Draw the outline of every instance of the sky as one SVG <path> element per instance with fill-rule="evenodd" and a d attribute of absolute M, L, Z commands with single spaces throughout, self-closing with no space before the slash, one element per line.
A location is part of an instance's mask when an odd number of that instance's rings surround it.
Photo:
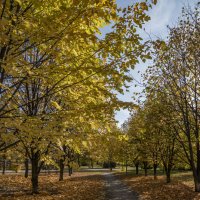
<path fill-rule="evenodd" d="M 182 8 L 184 5 L 186 6 L 190 5 L 192 7 L 200 0 L 158 0 L 158 1 L 157 5 L 152 8 L 149 12 L 149 16 L 151 17 L 151 20 L 144 25 L 145 30 L 148 34 L 144 33 L 145 32 L 141 33 L 141 37 L 145 39 L 146 39 L 150 36 L 147 35 L 150 34 L 152 38 L 157 38 L 166 39 L 168 32 L 167 25 L 172 26 L 178 23 L 178 17 L 180 17 Z M 118 97 L 120 100 L 127 101 L 133 101 L 134 92 L 138 92 L 142 91 L 143 87 L 138 87 L 136 88 L 134 87 L 135 83 L 133 82 L 129 88 L 129 92 L 125 92 L 124 95 L 119 94 Z M 141 73 L 145 72 L 145 70 L 147 67 L 149 63 L 143 64 L 145 63 L 139 63 L 131 73 L 132 77 L 136 80 L 140 82 L 142 81 L 141 77 Z M 121 110 L 117 112 L 115 117 L 118 122 L 118 125 L 121 126 L 125 120 L 127 120 L 130 115 L 128 114 L 130 114 L 128 110 Z M 118 5 L 122 7 L 133 4 L 137 0 L 116 0 Z M 140 71 L 140 73 L 137 72 Z M 104 30 L 107 31 L 109 30 Z"/>

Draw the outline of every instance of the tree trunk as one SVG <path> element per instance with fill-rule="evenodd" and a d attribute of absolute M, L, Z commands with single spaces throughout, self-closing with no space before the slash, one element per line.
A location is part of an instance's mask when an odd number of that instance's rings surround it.
<path fill-rule="evenodd" d="M 200 192 L 200 182 L 199 181 L 195 179 L 194 181 L 195 185 L 195 192 Z"/>
<path fill-rule="evenodd" d="M 148 162 L 146 160 L 144 163 L 143 161 L 145 173 L 145 176 L 147 176 L 147 168 Z"/>
<path fill-rule="evenodd" d="M 127 159 L 126 162 L 126 176 L 128 172 L 128 168 L 127 170 L 128 166 Z"/>
<path fill-rule="evenodd" d="M 48 174 L 50 174 L 50 170 L 51 170 L 49 165 L 47 166 Z"/>
<path fill-rule="evenodd" d="M 24 175 L 26 179 L 28 177 L 29 169 L 29 160 L 30 159 L 26 158 L 24 163 L 25 165 L 25 175 Z"/>
<path fill-rule="evenodd" d="M 109 164 L 110 172 L 112 172 L 112 163 L 110 158 L 109 160 Z"/>
<path fill-rule="evenodd" d="M 90 159 L 91 163 L 91 167 L 93 170 L 94 166 L 93 159 Z"/>
<path fill-rule="evenodd" d="M 112 164 L 111 160 L 109 160 L 109 164 L 110 172 L 112 172 Z"/>
<path fill-rule="evenodd" d="M 145 176 L 149 175 L 148 174 L 147 171 L 147 167 L 145 167 Z"/>
<path fill-rule="evenodd" d="M 166 179 L 167 183 L 170 183 L 171 181 L 171 175 L 169 170 L 166 174 Z"/>
<path fill-rule="evenodd" d="M 32 176 L 31 180 L 32 184 L 32 194 L 36 194 L 40 193 L 38 191 L 38 182 L 39 170 L 40 172 L 39 167 L 39 155 L 38 153 L 34 153 L 32 156 L 31 160 L 32 170 Z"/>
<path fill-rule="evenodd" d="M 59 181 L 63 181 L 64 180 L 63 176 L 64 178 L 64 160 L 62 159 L 60 159 L 59 162 L 60 169 L 59 174 Z"/>
<path fill-rule="evenodd" d="M 68 167 L 68 173 L 70 177 L 72 174 L 72 166 L 71 168 L 69 164 Z"/>
<path fill-rule="evenodd" d="M 2 169 L 2 173 L 4 176 L 6 169 L 6 159 L 4 157 L 3 161 L 2 165 L 3 163 Z"/>
<path fill-rule="evenodd" d="M 193 179 L 195 179 L 194 183 L 195 181 L 195 192 L 200 192 L 200 148 L 199 150 L 200 146 L 198 141 L 197 143 L 197 164 L 196 173 L 196 177 Z"/>
<path fill-rule="evenodd" d="M 71 176 L 73 173 L 73 168 L 71 166 L 70 171 L 71 169 Z"/>
<path fill-rule="evenodd" d="M 171 182 L 171 172 L 172 166 L 169 166 L 165 167 L 166 178 L 166 182 L 169 183 Z"/>
<path fill-rule="evenodd" d="M 139 173 L 139 163 L 135 163 L 136 171 L 136 175 L 140 174 Z"/>
<path fill-rule="evenodd" d="M 154 163 L 153 165 L 154 173 L 154 180 L 158 179 L 157 178 L 157 167 L 158 165 Z"/>
<path fill-rule="evenodd" d="M 197 172 L 198 168 L 195 168 L 193 164 L 192 168 L 194 180 L 195 188 L 195 192 L 200 192 L 200 174 Z M 198 160 L 197 161 L 198 163 Z"/>

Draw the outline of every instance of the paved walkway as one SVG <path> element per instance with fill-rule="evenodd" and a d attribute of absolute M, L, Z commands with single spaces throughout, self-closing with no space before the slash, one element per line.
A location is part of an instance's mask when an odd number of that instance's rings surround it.
<path fill-rule="evenodd" d="M 124 184 L 111 173 L 106 173 L 105 176 L 107 182 L 106 184 L 107 188 L 106 193 L 106 200 L 137 200 L 139 199 L 136 193 L 130 190 L 128 186 Z"/>

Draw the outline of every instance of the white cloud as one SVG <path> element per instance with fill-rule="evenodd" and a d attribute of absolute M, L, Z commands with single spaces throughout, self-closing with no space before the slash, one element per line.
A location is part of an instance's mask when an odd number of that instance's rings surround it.
<path fill-rule="evenodd" d="M 170 23 L 171 19 L 177 8 L 176 4 L 176 0 L 160 0 L 156 6 L 150 11 L 150 15 L 151 19 L 145 26 L 146 31 L 153 34 L 158 35 L 163 34 L 161 35 L 166 34 L 166 26 Z"/>
<path fill-rule="evenodd" d="M 117 111 L 115 117 L 118 122 L 118 126 L 120 127 L 124 122 L 124 121 L 128 119 L 130 115 L 129 111 L 125 109 L 121 109 L 120 111 Z"/>

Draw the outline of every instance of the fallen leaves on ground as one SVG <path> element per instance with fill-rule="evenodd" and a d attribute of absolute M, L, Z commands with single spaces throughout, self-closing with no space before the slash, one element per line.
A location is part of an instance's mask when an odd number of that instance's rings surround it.
<path fill-rule="evenodd" d="M 80 172 L 82 173 L 76 173 L 71 177 L 66 176 L 64 181 L 58 181 L 58 174 L 41 175 L 39 178 L 40 194 L 36 195 L 31 195 L 31 185 L 30 178 L 26 179 L 21 175 L 8 175 L 0 176 L 0 199 L 3 200 L 58 200 L 95 200 L 105 200 L 105 183 L 104 179 L 102 175 L 86 173 Z"/>
<path fill-rule="evenodd" d="M 166 183 L 165 178 L 164 176 L 159 176 L 156 181 L 155 179 L 154 181 L 153 176 L 146 176 L 148 177 L 140 176 L 135 176 L 131 175 L 125 176 L 124 175 L 120 176 L 131 188 L 139 194 L 141 200 L 200 200 L 200 194 L 195 192 L 194 191 L 194 186 L 191 173 L 179 173 L 181 174 L 177 174 L 172 177 L 172 182 L 168 184 Z"/>

